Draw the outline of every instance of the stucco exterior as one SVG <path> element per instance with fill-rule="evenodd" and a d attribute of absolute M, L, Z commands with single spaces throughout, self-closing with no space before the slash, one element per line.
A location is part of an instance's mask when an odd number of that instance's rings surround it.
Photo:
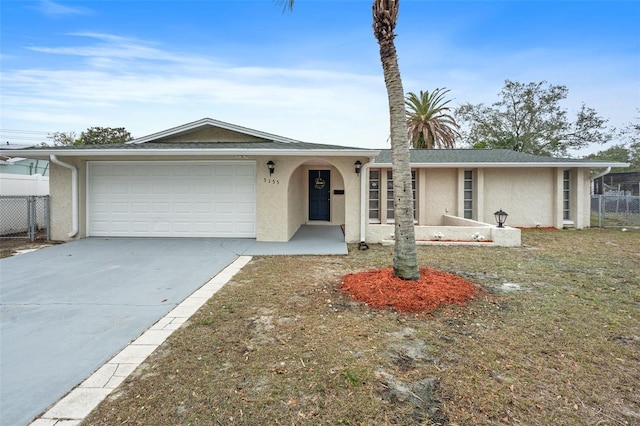
<path fill-rule="evenodd" d="M 203 119 L 134 140 L 124 145 L 47 148 L 29 149 L 32 158 L 58 159 L 50 163 L 51 237 L 56 240 L 88 237 L 88 205 L 91 199 L 89 167 L 103 162 L 158 164 L 173 163 L 241 162 L 255 164 L 255 238 L 259 241 L 288 241 L 302 225 L 341 225 L 344 230 L 346 243 L 393 241 L 393 201 L 388 179 L 392 177 L 389 151 L 314 144 L 294 140 L 210 119 Z M 588 227 L 590 223 L 590 169 L 601 167 L 620 167 L 624 164 L 544 157 L 504 150 L 411 150 L 412 168 L 415 174 L 415 227 L 417 241 L 431 241 L 435 232 L 444 233 L 445 239 L 470 241 L 475 233 L 505 246 L 520 245 L 519 228 L 540 227 Z M 310 185 L 310 171 L 327 173 L 330 179 L 328 216 L 323 214 L 322 220 L 310 220 L 310 191 L 317 193 Z M 501 209 L 509 214 L 506 228 L 495 227 L 494 212 Z M 72 172 L 69 167 L 77 169 L 77 210 L 73 208 Z M 380 177 L 376 188 L 371 187 L 370 174 L 376 170 Z M 75 215 L 78 220 L 77 234 L 72 233 Z M 361 174 L 355 171 L 355 162 L 363 165 Z M 273 173 L 267 168 L 267 161 L 275 164 Z M 370 199 L 377 190 L 379 199 Z M 13 154 L 23 156 L 25 150 Z"/>
<path fill-rule="evenodd" d="M 354 170 L 353 165 L 356 160 L 367 161 L 365 157 L 330 157 L 324 158 L 261 156 L 256 157 L 244 156 L 243 160 L 255 161 L 256 167 L 256 240 L 261 241 L 288 241 L 302 224 L 345 225 L 346 241 L 357 242 L 359 225 L 360 209 L 359 203 L 360 179 Z M 71 171 L 67 168 L 51 163 L 51 237 L 56 240 L 67 240 L 72 227 L 72 210 Z M 308 170 L 329 170 L 331 174 L 331 221 L 316 223 L 308 220 Z M 78 168 L 78 213 L 79 225 L 78 234 L 73 238 L 83 238 L 87 236 L 87 217 L 88 187 L 87 164 L 96 159 L 89 157 L 83 158 L 63 157 L 59 160 Z M 186 157 L 181 161 L 220 161 L 228 158 L 218 156 L 200 157 Z M 117 162 L 140 161 L 138 157 L 103 157 L 99 161 Z M 271 175 L 265 164 L 272 160 L 276 166 L 275 172 Z M 155 157 L 144 161 L 167 161 L 167 158 Z M 335 190 L 344 191 L 344 194 L 334 194 Z"/>
<path fill-rule="evenodd" d="M 434 232 L 442 232 L 448 240 L 471 240 L 471 235 L 478 232 L 488 237 L 507 232 L 495 228 L 494 212 L 501 209 L 509 213 L 507 221 L 510 228 L 554 227 L 560 229 L 564 227 L 584 228 L 590 225 L 589 168 L 525 167 L 432 168 L 415 168 L 417 193 L 416 236 L 417 240 L 433 240 Z M 476 224 L 472 230 L 464 228 L 469 225 L 453 224 L 450 219 L 445 220 L 448 216 L 464 217 L 464 171 L 473 172 L 473 203 L 472 220 L 486 224 L 494 229 L 483 229 Z M 392 220 L 386 220 L 383 213 L 381 220 L 369 220 L 366 229 L 366 242 L 378 243 L 392 238 L 394 229 Z M 563 218 L 563 183 L 565 170 L 570 174 L 569 206 L 569 219 Z M 380 188 L 386 188 L 386 172 L 391 168 L 371 168 L 380 171 Z M 519 241 L 519 233 L 514 235 L 509 244 Z"/>

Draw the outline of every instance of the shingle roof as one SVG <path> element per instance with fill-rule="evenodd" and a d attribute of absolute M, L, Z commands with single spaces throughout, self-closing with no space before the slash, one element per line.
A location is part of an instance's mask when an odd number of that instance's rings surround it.
<path fill-rule="evenodd" d="M 204 149 L 213 150 L 217 149 L 250 150 L 255 149 L 264 150 L 356 150 L 371 151 L 364 148 L 357 148 L 335 145 L 320 144 L 305 142 L 256 141 L 250 141 L 246 142 L 172 142 L 168 143 L 164 142 L 158 143 L 151 142 L 134 144 L 129 143 L 119 144 L 84 145 L 74 146 L 38 147 L 32 149 L 49 150 L 116 150 L 166 150 L 177 149 L 182 150 L 195 149 L 193 150 Z"/>
<path fill-rule="evenodd" d="M 502 163 L 507 164 L 547 164 L 554 163 L 561 164 L 574 163 L 578 165 L 582 164 L 586 165 L 598 163 L 603 163 L 598 161 L 570 158 L 562 158 L 542 156 L 505 149 L 410 149 L 410 160 L 412 164 L 484 164 L 489 163 L 498 164 Z M 375 160 L 375 164 L 391 164 L 391 150 L 381 150 L 379 155 Z"/>

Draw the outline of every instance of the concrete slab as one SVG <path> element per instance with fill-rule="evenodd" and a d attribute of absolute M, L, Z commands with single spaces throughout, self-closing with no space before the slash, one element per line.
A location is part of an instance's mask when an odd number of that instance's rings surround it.
<path fill-rule="evenodd" d="M 156 349 L 172 334 L 175 329 L 168 327 L 177 320 L 183 321 L 187 319 L 173 317 L 174 309 L 155 324 L 141 336 L 130 344 L 54 405 L 41 417 L 33 422 L 30 426 L 40 426 L 50 424 L 57 426 L 67 422 L 81 422 L 85 416 L 114 390 Z M 232 271 L 238 271 L 250 261 L 251 257 L 241 256 L 219 274 L 229 277 L 227 281 L 233 277 Z M 195 297 L 191 295 L 177 307 L 185 305 L 201 307 L 208 300 L 205 298 Z M 208 284 L 217 278 L 214 277 Z M 149 335 L 153 336 L 150 340 Z"/>
<path fill-rule="evenodd" d="M 345 255 L 349 253 L 345 242 L 344 235 L 340 226 L 310 225 L 302 225 L 289 242 L 256 242 L 252 245 L 242 252 L 242 254 L 254 256 L 257 255 Z"/>
<path fill-rule="evenodd" d="M 54 415 L 61 414 L 53 424 L 61 425 L 68 407 L 57 413 L 58 405 L 51 407 L 55 402 L 110 360 L 118 366 L 117 372 L 132 371 L 173 331 L 177 329 L 194 313 L 250 259 L 235 263 L 217 275 L 240 255 L 343 255 L 348 253 L 341 228 L 337 226 L 302 226 L 290 241 L 285 243 L 256 242 L 252 239 L 180 238 L 88 238 L 0 260 L 0 413 L 0 426 L 25 425 L 50 407 L 49 417 L 36 420 L 33 424 L 48 425 Z M 88 385 L 81 385 L 62 402 L 75 410 L 75 402 L 80 401 L 77 414 L 84 413 L 89 405 L 83 398 L 104 398 L 106 389 L 114 389 L 126 375 L 116 373 L 106 378 L 111 370 L 101 370 L 89 387 L 106 380 L 106 384 L 95 391 L 77 390 Z M 185 303 L 182 301 L 201 287 L 200 291 Z M 68 420 L 73 425 L 77 420 Z M 140 336 L 139 340 L 127 345 Z"/>
<path fill-rule="evenodd" d="M 217 239 L 122 239 L 88 238 L 0 260 L 0 425 L 25 425 L 72 389 L 160 319 L 174 309 L 184 318 L 194 311 L 192 306 L 178 307 L 182 301 L 237 258 L 236 252 L 223 248 L 225 241 Z M 137 361 L 150 353 L 154 346 L 139 345 L 136 352 L 127 354 Z M 235 247 L 247 248 L 253 241 L 235 241 Z M 179 327 L 179 322 L 168 329 Z"/>

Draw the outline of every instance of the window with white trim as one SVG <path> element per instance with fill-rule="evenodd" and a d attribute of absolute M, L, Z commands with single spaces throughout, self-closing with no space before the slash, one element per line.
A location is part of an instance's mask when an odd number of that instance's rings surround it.
<path fill-rule="evenodd" d="M 393 190 L 393 176 L 391 170 L 379 169 L 370 169 L 369 174 L 369 223 L 394 223 Z M 417 205 L 416 200 L 417 194 L 416 175 L 416 171 L 412 169 L 412 189 L 414 213 L 414 221 L 417 216 Z"/>
<path fill-rule="evenodd" d="M 380 170 L 370 170 L 369 177 L 369 221 L 372 223 L 380 223 Z"/>
<path fill-rule="evenodd" d="M 570 220 L 570 197 L 571 179 L 571 175 L 570 170 L 564 170 L 563 173 L 563 220 Z"/>
<path fill-rule="evenodd" d="M 464 218 L 469 219 L 473 219 L 473 171 L 469 170 L 464 170 L 464 195 L 463 199 L 464 207 Z"/>

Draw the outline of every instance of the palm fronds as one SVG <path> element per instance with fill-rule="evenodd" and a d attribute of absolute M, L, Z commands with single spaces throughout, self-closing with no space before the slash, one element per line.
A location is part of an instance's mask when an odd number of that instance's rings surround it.
<path fill-rule="evenodd" d="M 450 90 L 442 88 L 437 88 L 431 92 L 427 91 L 420 91 L 418 96 L 412 92 L 408 93 L 405 99 L 408 137 L 413 148 L 454 148 L 456 138 L 460 136 L 459 127 L 453 116 L 449 114 L 450 108 L 447 106 L 451 100 L 445 100 L 445 96 Z"/>

